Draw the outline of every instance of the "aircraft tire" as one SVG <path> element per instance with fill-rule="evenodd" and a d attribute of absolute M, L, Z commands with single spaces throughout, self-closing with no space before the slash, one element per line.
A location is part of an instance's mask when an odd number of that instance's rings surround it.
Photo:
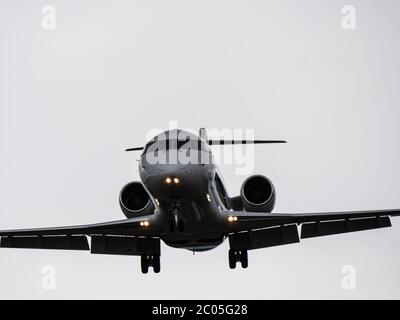
<path fill-rule="evenodd" d="M 153 268 L 154 273 L 159 273 L 161 268 L 160 263 L 160 256 L 158 255 L 154 256 L 153 256 L 152 260 Z"/>
<path fill-rule="evenodd" d="M 142 255 L 141 258 L 141 270 L 143 274 L 147 274 L 148 272 L 149 264 L 149 260 L 147 256 L 148 255 Z"/>
<path fill-rule="evenodd" d="M 229 249 L 229 265 L 230 269 L 234 269 L 236 268 L 236 264 L 237 260 L 236 253 L 233 249 Z"/>
<path fill-rule="evenodd" d="M 247 250 L 242 250 L 240 253 L 240 260 L 242 268 L 247 268 L 248 266 L 248 254 Z"/>

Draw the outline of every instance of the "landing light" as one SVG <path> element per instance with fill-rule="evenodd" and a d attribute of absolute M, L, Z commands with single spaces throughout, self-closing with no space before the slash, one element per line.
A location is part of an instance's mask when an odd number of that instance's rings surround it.
<path fill-rule="evenodd" d="M 149 221 L 141 221 L 140 224 L 140 226 L 144 227 L 148 227 L 149 225 Z"/>
<path fill-rule="evenodd" d="M 209 194 L 205 195 L 207 196 L 207 200 L 210 202 L 211 202 L 211 198 Z"/>
<path fill-rule="evenodd" d="M 228 216 L 228 221 L 231 222 L 236 222 L 238 219 L 238 217 L 236 216 Z"/>
<path fill-rule="evenodd" d="M 165 180 L 165 181 L 167 184 L 171 184 L 172 182 L 176 184 L 179 184 L 180 183 L 180 179 L 177 177 L 172 177 L 174 178 L 168 177 Z"/>

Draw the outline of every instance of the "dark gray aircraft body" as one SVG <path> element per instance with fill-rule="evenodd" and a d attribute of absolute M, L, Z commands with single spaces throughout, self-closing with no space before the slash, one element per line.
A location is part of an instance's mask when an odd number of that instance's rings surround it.
<path fill-rule="evenodd" d="M 252 175 L 244 181 L 238 196 L 229 197 L 220 174 L 212 156 L 211 145 L 258 143 L 281 143 L 286 141 L 266 140 L 245 141 L 241 140 L 209 140 L 202 128 L 198 136 L 183 130 L 171 130 L 156 136 L 143 147 L 127 149 L 127 151 L 143 150 L 139 163 L 139 171 L 141 182 L 129 182 L 121 191 L 119 200 L 121 208 L 127 219 L 97 224 L 66 227 L 0 231 L 0 247 L 84 250 L 89 250 L 95 254 L 140 255 L 142 272 L 147 273 L 150 265 L 157 274 L 160 270 L 160 240 L 173 247 L 199 251 L 210 250 L 221 244 L 225 239 L 229 238 L 229 266 L 234 269 L 238 261 L 245 269 L 248 265 L 248 250 L 299 242 L 301 239 L 391 226 L 389 217 L 400 215 L 400 210 L 381 210 L 348 212 L 295 214 L 289 213 L 272 213 L 275 203 L 275 189 L 271 181 L 263 175 Z M 301 234 L 297 231 L 301 224 Z"/>

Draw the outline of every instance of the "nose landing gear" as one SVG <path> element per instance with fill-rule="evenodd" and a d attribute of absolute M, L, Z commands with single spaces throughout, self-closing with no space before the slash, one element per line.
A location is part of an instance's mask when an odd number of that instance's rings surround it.
<path fill-rule="evenodd" d="M 170 217 L 171 215 L 170 224 L 170 231 L 173 232 L 177 230 L 177 231 L 182 232 L 184 231 L 184 223 L 181 216 L 181 206 L 179 202 L 172 202 L 170 206 Z"/>

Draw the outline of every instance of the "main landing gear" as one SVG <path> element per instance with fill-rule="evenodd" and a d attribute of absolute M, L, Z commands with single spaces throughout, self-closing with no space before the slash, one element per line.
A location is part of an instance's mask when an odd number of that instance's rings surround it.
<path fill-rule="evenodd" d="M 150 266 L 153 268 L 154 273 L 160 273 L 160 257 L 161 253 L 160 246 L 160 239 L 150 238 L 139 238 L 137 246 L 137 254 L 141 256 L 141 269 L 142 273 L 147 274 Z"/>
<path fill-rule="evenodd" d="M 153 267 L 153 271 L 156 273 L 159 273 L 160 271 L 160 255 L 153 255 L 149 256 L 144 254 L 141 257 L 141 269 L 144 274 L 148 273 L 148 270 L 150 266 Z"/>
<path fill-rule="evenodd" d="M 229 266 L 231 269 L 235 269 L 236 267 L 236 263 L 239 262 L 241 263 L 242 268 L 247 268 L 248 266 L 248 254 L 246 249 L 237 250 L 231 249 L 229 249 Z"/>

